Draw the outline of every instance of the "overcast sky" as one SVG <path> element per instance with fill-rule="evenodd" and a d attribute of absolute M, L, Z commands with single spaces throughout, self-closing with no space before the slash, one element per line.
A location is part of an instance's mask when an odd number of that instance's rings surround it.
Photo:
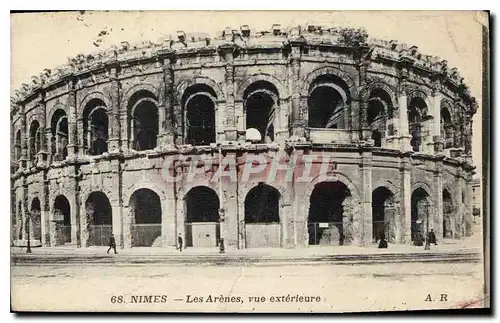
<path fill-rule="evenodd" d="M 389 40 L 393 39 L 417 46 L 423 54 L 439 56 L 447 60 L 450 66 L 457 67 L 476 98 L 481 108 L 482 65 L 481 60 L 481 23 L 485 23 L 485 18 L 476 12 L 469 12 L 379 11 L 351 11 L 347 12 L 325 11 L 264 11 L 244 12 L 240 11 L 224 12 L 192 11 L 186 12 L 147 11 L 143 12 L 86 12 L 30 14 L 11 14 L 11 84 L 13 89 L 30 80 L 31 75 L 37 75 L 45 68 L 51 68 L 66 62 L 68 57 L 75 56 L 80 53 L 89 53 L 108 48 L 125 40 L 132 43 L 147 40 L 156 41 L 161 37 L 170 34 L 174 35 L 179 29 L 188 32 L 205 32 L 213 36 L 229 25 L 235 30 L 245 23 L 253 29 L 260 30 L 269 29 L 275 22 L 285 26 L 319 23 L 323 25 L 365 27 L 371 37 Z M 481 162 L 481 110 L 474 117 L 474 132 L 473 155 L 475 164 L 479 167 Z M 101 30 L 106 30 L 108 34 L 100 37 L 97 36 Z M 96 40 L 99 47 L 93 45 Z"/>

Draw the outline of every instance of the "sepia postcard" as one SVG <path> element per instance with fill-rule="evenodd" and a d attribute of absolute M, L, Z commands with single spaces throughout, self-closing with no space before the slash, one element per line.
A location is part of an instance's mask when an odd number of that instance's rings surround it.
<path fill-rule="evenodd" d="M 11 312 L 106 312 L 335 313 L 392 311 L 489 309 L 490 305 L 489 130 L 482 120 L 489 120 L 489 13 L 484 11 L 75 11 L 69 12 L 11 13 L 10 170 L 11 216 Z"/>

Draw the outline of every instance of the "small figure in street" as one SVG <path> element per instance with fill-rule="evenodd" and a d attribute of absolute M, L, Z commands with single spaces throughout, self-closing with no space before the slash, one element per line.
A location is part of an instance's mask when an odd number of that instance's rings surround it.
<path fill-rule="evenodd" d="M 430 232 L 427 232 L 426 235 L 425 241 L 425 245 L 424 249 L 426 250 L 430 250 Z"/>
<path fill-rule="evenodd" d="M 420 232 L 415 232 L 414 237 L 414 245 L 417 246 L 422 246 L 423 244 L 422 242 L 423 238 Z"/>
<path fill-rule="evenodd" d="M 107 251 L 108 255 L 111 249 L 113 249 L 115 254 L 117 254 L 116 247 L 116 242 L 113 234 L 111 234 L 109 243 L 109 247 Z"/>
<path fill-rule="evenodd" d="M 222 238 L 220 238 L 219 243 L 220 253 L 225 253 L 224 239 Z"/>
<path fill-rule="evenodd" d="M 381 233 L 380 237 L 380 241 L 378 247 L 379 248 L 388 248 L 388 244 L 385 236 L 385 233 Z"/>
<path fill-rule="evenodd" d="M 179 232 L 178 241 L 178 247 L 180 251 L 181 252 L 182 252 L 183 242 L 182 234 L 180 233 Z"/>
<path fill-rule="evenodd" d="M 432 228 L 431 231 L 429 233 L 429 244 L 433 243 L 433 244 L 437 245 L 437 241 L 436 236 Z"/>

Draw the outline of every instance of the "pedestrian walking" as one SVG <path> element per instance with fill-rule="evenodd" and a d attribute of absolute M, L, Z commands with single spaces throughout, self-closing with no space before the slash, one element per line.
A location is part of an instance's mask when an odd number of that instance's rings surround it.
<path fill-rule="evenodd" d="M 111 234 L 109 243 L 109 247 L 107 251 L 108 255 L 111 249 L 113 249 L 115 254 L 117 254 L 116 247 L 116 242 L 113 234 Z"/>
<path fill-rule="evenodd" d="M 225 253 L 224 239 L 222 238 L 220 238 L 219 243 L 220 253 Z"/>
<path fill-rule="evenodd" d="M 183 242 L 182 234 L 180 233 L 179 232 L 178 241 L 178 247 L 180 251 L 181 252 L 182 252 Z"/>
<path fill-rule="evenodd" d="M 437 245 L 437 241 L 435 233 L 432 228 L 431 231 L 429 233 L 429 244 L 433 243 L 433 244 Z"/>

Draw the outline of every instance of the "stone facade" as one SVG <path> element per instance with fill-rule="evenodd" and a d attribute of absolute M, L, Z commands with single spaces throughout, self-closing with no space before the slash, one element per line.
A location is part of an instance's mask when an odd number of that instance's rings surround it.
<path fill-rule="evenodd" d="M 312 26 L 284 30 L 277 24 L 270 31 L 254 32 L 245 25 L 238 30 L 227 28 L 216 38 L 193 37 L 183 32 L 159 43 L 123 44 L 110 50 L 91 55 L 80 55 L 62 67 L 45 71 L 20 89 L 11 100 L 11 175 L 13 244 L 23 244 L 30 236 L 33 244 L 48 246 L 69 244 L 80 247 L 106 243 L 111 231 L 120 247 L 147 246 L 174 247 L 180 234 L 188 244 L 201 246 L 223 237 L 227 246 L 250 247 L 247 236 L 262 234 L 262 244 L 292 248 L 318 244 L 371 244 L 384 232 L 390 243 L 411 243 L 414 234 L 433 228 L 439 238 L 460 238 L 471 234 L 473 168 L 471 164 L 472 117 L 478 107 L 456 69 L 448 67 L 446 61 L 419 53 L 417 47 L 391 41 L 369 40 L 363 31 Z M 320 154 L 334 165 L 327 172 L 335 178 L 331 187 L 322 185 L 320 176 L 304 181 L 268 181 L 264 173 L 241 180 L 243 169 L 237 169 L 238 180 L 210 181 L 222 159 L 241 165 L 251 154 L 271 159 L 279 155 L 289 159 Z M 276 198 L 277 220 L 250 229 L 246 200 L 253 188 L 263 184 L 272 187 Z M 188 174 L 189 157 L 199 157 L 213 167 L 187 175 L 176 183 L 165 183 L 165 172 Z M 246 137 L 247 128 L 256 128 L 262 136 L 261 142 L 249 142 Z M 214 193 L 216 198 L 207 211 L 196 207 L 197 199 L 209 200 Z M 207 214 L 188 221 L 188 208 Z M 165 168 L 165 162 L 169 157 L 181 155 L 179 162 Z M 315 205 L 331 198 L 328 192 L 334 192 L 328 205 Z M 222 216 L 211 218 L 213 211 L 219 209 Z M 315 168 L 322 162 L 320 157 L 312 163 Z"/>

